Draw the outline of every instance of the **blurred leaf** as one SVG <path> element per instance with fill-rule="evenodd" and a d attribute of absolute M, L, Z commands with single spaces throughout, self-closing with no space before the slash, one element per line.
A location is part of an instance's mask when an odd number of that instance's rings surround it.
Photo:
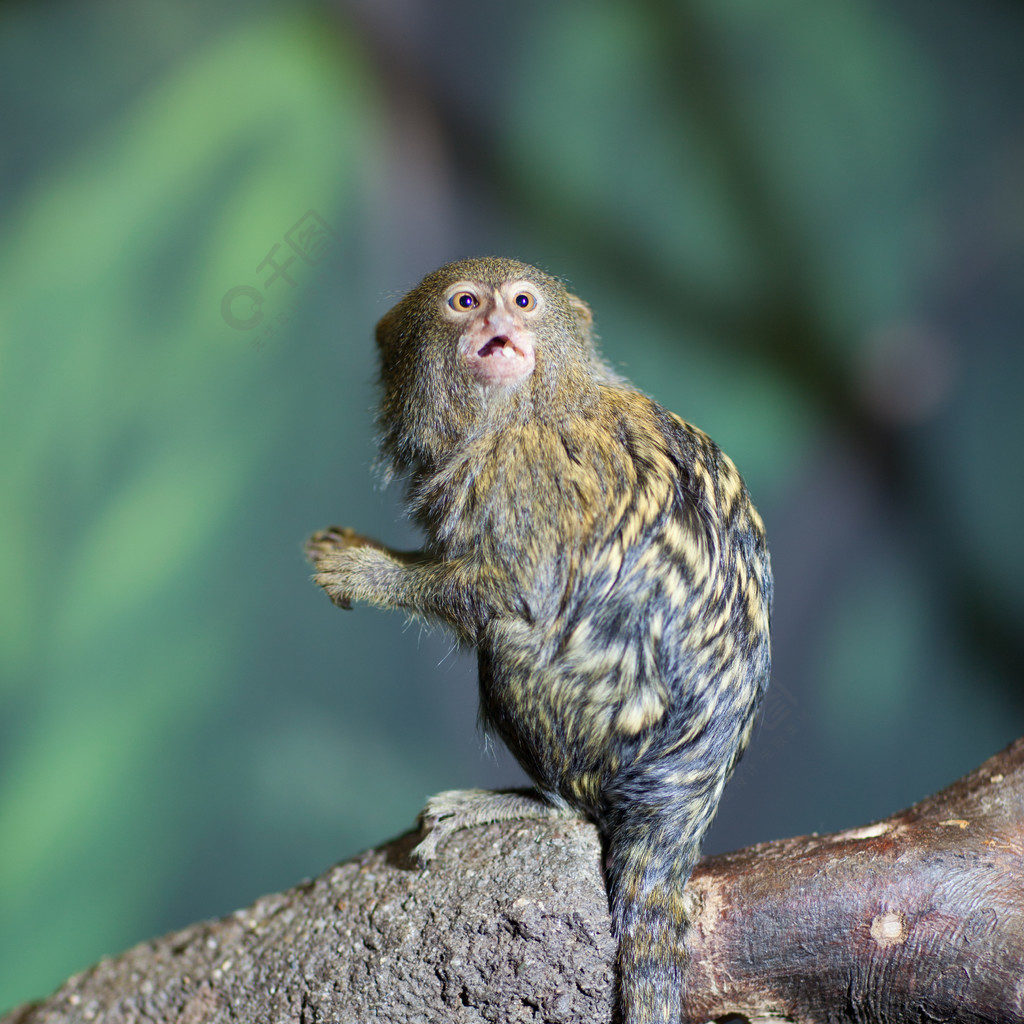
<path fill-rule="evenodd" d="M 237 284 L 266 289 L 265 314 L 287 311 L 291 287 L 280 279 L 273 294 L 259 263 L 278 244 L 280 262 L 291 254 L 285 235 L 312 209 L 340 235 L 373 159 L 366 71 L 343 37 L 316 18 L 286 13 L 241 24 L 172 69 L 171 73 L 8 212 L 0 238 L 0 432 L 6 440 L 0 452 L 0 678 L 18 718 L 6 715 L 0 819 L 0 1005 L 44 990 L 77 966 L 129 940 L 157 896 L 160 870 L 173 870 L 180 840 L 159 811 L 164 789 L 150 788 L 154 749 L 169 744 L 184 722 L 223 699 L 233 683 L 240 613 L 220 600 L 222 569 L 209 559 L 245 512 L 246 493 L 289 406 L 275 386 L 277 355 L 254 356 L 246 336 L 222 319 L 221 297 Z M 290 272 L 299 289 L 313 279 L 316 269 L 297 257 Z M 16 937 L 32 930 L 38 941 L 18 945 Z M 40 19 L 36 32 L 60 31 Z"/>
<path fill-rule="evenodd" d="M 902 35 L 898 21 L 880 8 L 845 0 L 825 6 L 791 3 L 768 7 L 745 0 L 701 1 L 705 22 L 712 26 L 714 53 L 726 62 L 720 69 L 736 105 L 735 114 L 759 163 L 755 171 L 804 252 L 798 268 L 812 290 L 811 298 L 836 329 L 818 340 L 848 345 L 879 320 L 904 313 L 931 267 L 934 225 L 928 204 L 932 197 L 919 186 L 932 158 L 939 100 L 933 74 L 912 41 Z"/>

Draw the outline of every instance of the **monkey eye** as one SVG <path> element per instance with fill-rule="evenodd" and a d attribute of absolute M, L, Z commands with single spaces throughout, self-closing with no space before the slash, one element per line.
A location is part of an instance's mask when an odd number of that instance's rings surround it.
<path fill-rule="evenodd" d="M 453 309 L 457 311 L 466 311 L 475 308 L 479 305 L 479 301 L 475 294 L 469 291 L 461 290 L 452 295 L 448 301 L 448 305 Z"/>
<path fill-rule="evenodd" d="M 530 311 L 537 307 L 537 301 L 536 297 L 533 293 L 526 291 L 520 291 L 515 295 L 514 302 L 519 308 L 525 311 Z"/>

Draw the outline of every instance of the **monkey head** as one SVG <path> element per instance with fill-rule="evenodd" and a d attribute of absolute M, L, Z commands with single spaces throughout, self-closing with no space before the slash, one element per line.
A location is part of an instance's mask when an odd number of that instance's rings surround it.
<path fill-rule="evenodd" d="M 534 417 L 568 415 L 594 399 L 597 379 L 611 376 L 595 353 L 589 308 L 556 279 L 534 267 L 516 261 L 490 257 L 453 262 L 428 275 L 380 320 L 376 334 L 381 360 L 381 377 L 384 393 L 380 413 L 382 448 L 396 471 L 431 468 L 466 437 Z"/>

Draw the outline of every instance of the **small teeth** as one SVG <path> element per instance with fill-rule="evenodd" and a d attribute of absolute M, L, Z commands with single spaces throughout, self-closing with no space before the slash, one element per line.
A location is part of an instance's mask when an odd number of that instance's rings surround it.
<path fill-rule="evenodd" d="M 507 359 L 516 357 L 520 355 L 513 345 L 509 344 L 504 344 L 489 348 L 487 345 L 479 354 L 485 357 L 492 356 L 501 356 Z"/>
<path fill-rule="evenodd" d="M 516 344 L 508 338 L 500 336 L 496 336 L 491 338 L 483 345 L 477 349 L 475 354 L 478 358 L 487 359 L 491 357 L 502 357 L 506 360 L 513 361 L 525 361 L 529 360 L 529 354 L 518 348 Z"/>

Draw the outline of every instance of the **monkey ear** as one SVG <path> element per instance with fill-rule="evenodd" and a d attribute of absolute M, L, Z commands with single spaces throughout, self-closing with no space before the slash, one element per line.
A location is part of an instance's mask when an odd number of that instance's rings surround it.
<path fill-rule="evenodd" d="M 593 320 L 593 315 L 591 310 L 587 303 L 575 295 L 569 293 L 567 294 L 569 305 L 577 321 L 584 336 L 590 338 Z"/>
<path fill-rule="evenodd" d="M 397 313 L 398 307 L 396 306 L 389 310 L 379 321 L 376 326 L 375 335 L 376 341 L 379 348 L 383 349 L 387 348 L 392 339 L 397 318 Z"/>

